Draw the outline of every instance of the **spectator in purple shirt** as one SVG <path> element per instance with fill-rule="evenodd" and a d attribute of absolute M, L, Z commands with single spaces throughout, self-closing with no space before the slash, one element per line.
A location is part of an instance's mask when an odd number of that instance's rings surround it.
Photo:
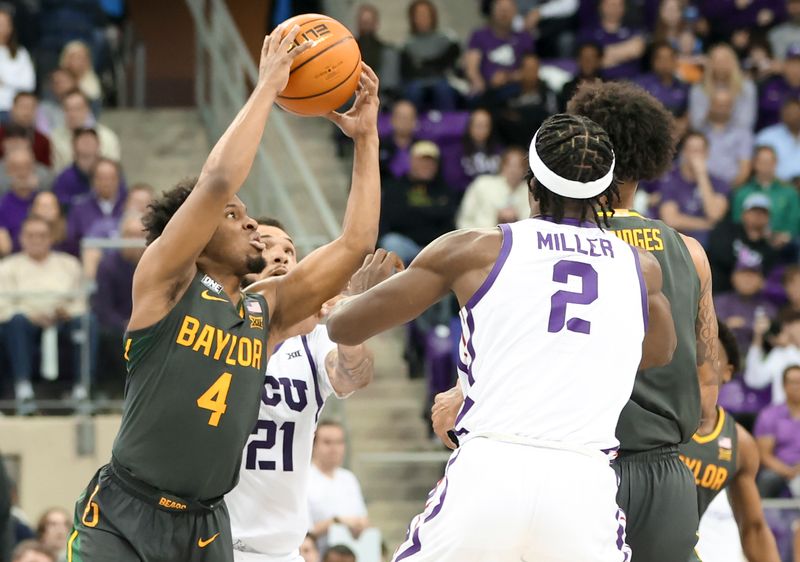
<path fill-rule="evenodd" d="M 74 255 L 79 256 L 81 240 L 91 232 L 95 235 L 108 237 L 112 233 L 116 231 L 124 209 L 126 194 L 122 184 L 120 167 L 116 162 L 106 159 L 100 159 L 92 172 L 92 188 L 90 193 L 76 200 L 69 212 L 68 219 L 67 250 Z"/>
<path fill-rule="evenodd" d="M 701 244 L 706 245 L 710 231 L 726 214 L 729 206 L 727 196 L 730 189 L 724 181 L 711 175 L 708 168 L 709 146 L 705 136 L 697 132 L 691 132 L 684 138 L 677 166 L 657 183 L 655 190 L 661 193 L 660 218 L 668 225 L 685 234 L 697 238 Z"/>
<path fill-rule="evenodd" d="M 762 467 L 757 481 L 762 497 L 777 497 L 790 483 L 796 497 L 800 475 L 800 365 L 791 365 L 783 371 L 783 385 L 786 396 L 786 403 L 767 407 L 759 414 L 754 429 L 754 433 L 761 455 Z"/>
<path fill-rule="evenodd" d="M 734 117 L 734 104 L 732 95 L 728 90 L 720 89 L 713 92 L 707 117 L 699 130 L 704 133 L 708 141 L 709 152 L 708 165 L 711 174 L 723 180 L 733 187 L 738 187 L 749 179 L 751 171 L 751 162 L 754 142 L 753 135 L 750 128 L 738 124 Z"/>
<path fill-rule="evenodd" d="M 589 42 L 581 44 L 578 49 L 577 60 L 578 73 L 575 77 L 564 85 L 559 96 L 559 107 L 562 112 L 566 111 L 566 107 L 568 102 L 573 96 L 582 83 L 588 82 L 590 83 L 602 80 L 601 76 L 603 56 L 603 48 L 601 44 Z"/>
<path fill-rule="evenodd" d="M 399 100 L 393 105 L 391 117 L 391 135 L 380 140 L 379 161 L 382 177 L 391 177 L 398 178 L 403 176 L 408 172 L 410 165 L 410 147 L 416 139 L 415 132 L 418 124 L 416 107 L 408 100 Z"/>
<path fill-rule="evenodd" d="M 737 55 L 729 45 L 716 45 L 708 52 L 708 60 L 702 82 L 694 85 L 691 90 L 689 99 L 690 127 L 700 129 L 707 118 L 713 94 L 719 89 L 727 90 L 733 98 L 734 107 L 733 112 L 736 125 L 752 130 L 756 122 L 757 104 L 757 91 L 753 82 L 744 76 Z"/>
<path fill-rule="evenodd" d="M 734 334 L 741 350 L 747 350 L 753 338 L 754 323 L 758 314 L 765 314 L 770 318 L 775 318 L 777 314 L 777 309 L 763 294 L 765 280 L 761 255 L 754 252 L 741 252 L 737 263 L 731 276 L 732 291 L 719 294 L 714 297 L 714 304 L 717 316 L 721 321 L 725 322 Z"/>
<path fill-rule="evenodd" d="M 512 27 L 513 21 L 517 14 L 517 8 L 514 0 L 493 0 L 489 25 L 474 32 L 470 38 L 464 62 L 466 75 L 470 83 L 470 91 L 473 96 L 478 97 L 491 90 L 499 91 L 496 95 L 502 96 L 503 89 L 519 80 L 519 69 L 523 54 L 533 52 L 534 44 L 530 34 L 526 32 L 515 32 Z"/>
<path fill-rule="evenodd" d="M 100 262 L 96 276 L 97 289 L 92 300 L 92 308 L 97 318 L 99 326 L 99 372 L 124 373 L 124 369 L 119 348 L 130 317 L 132 304 L 132 281 L 134 271 L 144 251 L 144 245 L 140 248 L 132 247 L 107 252 Z M 123 239 L 134 241 L 138 239 L 144 241 L 144 233 L 140 215 L 133 213 L 124 215 L 119 232 Z"/>
<path fill-rule="evenodd" d="M 781 119 L 781 109 L 788 98 L 800 99 L 800 44 L 791 45 L 787 51 L 782 74 L 767 81 L 761 88 L 759 99 L 759 112 L 758 129 L 779 123 Z"/>
<path fill-rule="evenodd" d="M 94 129 L 78 129 L 75 133 L 73 139 L 74 161 L 57 176 L 53 184 L 53 191 L 61 204 L 68 208 L 76 198 L 84 195 L 90 191 L 90 176 L 92 171 L 100 158 L 100 148 L 98 136 Z"/>
<path fill-rule="evenodd" d="M 599 5 L 600 23 L 597 27 L 584 28 L 579 35 L 579 42 L 596 42 L 604 46 L 603 67 L 603 76 L 607 79 L 632 79 L 640 73 L 642 59 L 646 46 L 644 36 L 640 30 L 628 27 L 624 24 L 625 12 L 625 0 L 601 0 Z"/>
<path fill-rule="evenodd" d="M 752 35 L 762 35 L 767 28 L 773 25 L 785 15 L 785 0 L 708 0 L 696 3 L 701 13 L 710 23 L 710 29 L 713 40 L 731 42 L 736 49 L 744 50 Z"/>
<path fill-rule="evenodd" d="M 499 170 L 502 149 L 496 138 L 492 116 L 486 109 L 476 109 L 471 114 L 461 145 L 455 154 L 442 162 L 442 174 L 448 186 L 460 195 L 477 176 L 485 174 L 496 174 Z"/>
<path fill-rule="evenodd" d="M 0 200 L 0 228 L 4 228 L 10 235 L 12 242 L 12 247 L 15 252 L 20 249 L 19 238 L 21 228 L 36 194 L 39 190 L 39 181 L 34 169 L 34 155 L 29 149 L 17 149 L 7 154 L 5 160 L 8 174 L 11 180 L 10 189 Z"/>
<path fill-rule="evenodd" d="M 667 42 L 653 44 L 651 58 L 652 72 L 638 78 L 636 82 L 660 101 L 676 118 L 678 131 L 685 132 L 688 126 L 688 99 L 689 85 L 676 77 L 677 66 L 677 51 Z"/>

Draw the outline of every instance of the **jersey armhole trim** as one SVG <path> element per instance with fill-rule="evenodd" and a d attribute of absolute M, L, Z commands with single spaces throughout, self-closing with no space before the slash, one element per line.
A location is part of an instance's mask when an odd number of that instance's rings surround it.
<path fill-rule="evenodd" d="M 648 293 L 645 281 L 644 280 L 637 248 L 633 246 L 629 246 L 633 254 L 633 258 L 635 265 L 639 282 L 640 288 L 644 328 L 645 336 L 648 329 L 649 321 L 649 312 Z"/>
<path fill-rule="evenodd" d="M 486 294 L 494 283 L 507 259 L 510 253 L 513 240 L 512 231 L 508 224 L 501 224 L 499 227 L 503 236 L 500 252 L 488 276 L 477 290 L 467 302 L 465 307 L 469 309 L 474 308 Z"/>
<path fill-rule="evenodd" d="M 717 405 L 718 417 L 717 424 L 712 432 L 705 436 L 700 436 L 696 434 L 692 437 L 694 441 L 699 444 L 706 444 L 718 438 L 725 424 L 726 414 L 724 409 Z"/>
<path fill-rule="evenodd" d="M 318 379 L 319 373 L 311 352 L 307 337 L 306 335 L 302 335 L 301 340 L 311 371 L 317 407 L 315 418 L 315 423 L 318 422 L 320 413 L 324 404 L 320 390 L 320 384 Z"/>

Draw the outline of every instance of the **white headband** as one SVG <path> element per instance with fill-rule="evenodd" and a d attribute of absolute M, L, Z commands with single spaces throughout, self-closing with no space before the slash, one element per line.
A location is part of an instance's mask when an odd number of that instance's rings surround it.
<path fill-rule="evenodd" d="M 529 154 L 529 162 L 534 178 L 549 190 L 561 196 L 577 199 L 589 199 L 598 195 L 607 189 L 613 180 L 615 165 L 615 155 L 613 157 L 610 169 L 606 175 L 598 179 L 587 182 L 566 179 L 549 169 L 539 156 L 536 149 L 537 131 L 530 145 Z"/>

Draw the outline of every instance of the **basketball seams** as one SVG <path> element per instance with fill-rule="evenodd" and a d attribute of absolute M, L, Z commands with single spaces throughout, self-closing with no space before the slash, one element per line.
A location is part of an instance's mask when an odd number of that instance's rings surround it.
<path fill-rule="evenodd" d="M 277 96 L 278 99 L 291 100 L 301 100 L 310 99 L 327 94 L 331 92 L 336 89 L 349 80 L 356 71 L 361 65 L 361 59 L 359 56 L 357 63 L 347 76 L 340 82 L 328 89 L 322 92 L 307 96 L 292 97 L 280 95 Z"/>
<path fill-rule="evenodd" d="M 348 40 L 352 40 L 355 41 L 354 37 L 352 35 L 341 38 L 334 43 L 326 47 L 319 52 L 314 55 L 301 63 L 296 67 L 290 70 L 290 75 L 301 68 L 307 64 L 311 62 L 331 49 L 339 45 Z"/>

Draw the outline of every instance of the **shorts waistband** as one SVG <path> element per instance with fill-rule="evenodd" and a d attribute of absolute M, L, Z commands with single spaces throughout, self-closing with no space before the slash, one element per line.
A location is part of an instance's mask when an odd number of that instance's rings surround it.
<path fill-rule="evenodd" d="M 183 498 L 174 494 L 160 490 L 136 478 L 113 458 L 109 464 L 110 469 L 109 473 L 118 485 L 131 495 L 164 511 L 175 513 L 203 511 L 212 511 L 222 504 L 223 497 L 206 500 L 194 500 Z"/>
<path fill-rule="evenodd" d="M 609 452 L 594 449 L 584 446 L 552 441 L 541 440 L 514 435 L 489 432 L 484 432 L 480 433 L 470 433 L 466 441 L 462 438 L 461 444 L 463 444 L 477 438 L 485 438 L 491 440 L 540 448 L 558 450 L 577 453 L 597 459 L 607 463 L 610 461 Z"/>
<path fill-rule="evenodd" d="M 677 445 L 666 445 L 658 448 L 642 451 L 632 451 L 620 450 L 615 461 L 636 462 L 648 462 L 653 460 L 673 457 L 678 459 L 679 449 Z"/>

